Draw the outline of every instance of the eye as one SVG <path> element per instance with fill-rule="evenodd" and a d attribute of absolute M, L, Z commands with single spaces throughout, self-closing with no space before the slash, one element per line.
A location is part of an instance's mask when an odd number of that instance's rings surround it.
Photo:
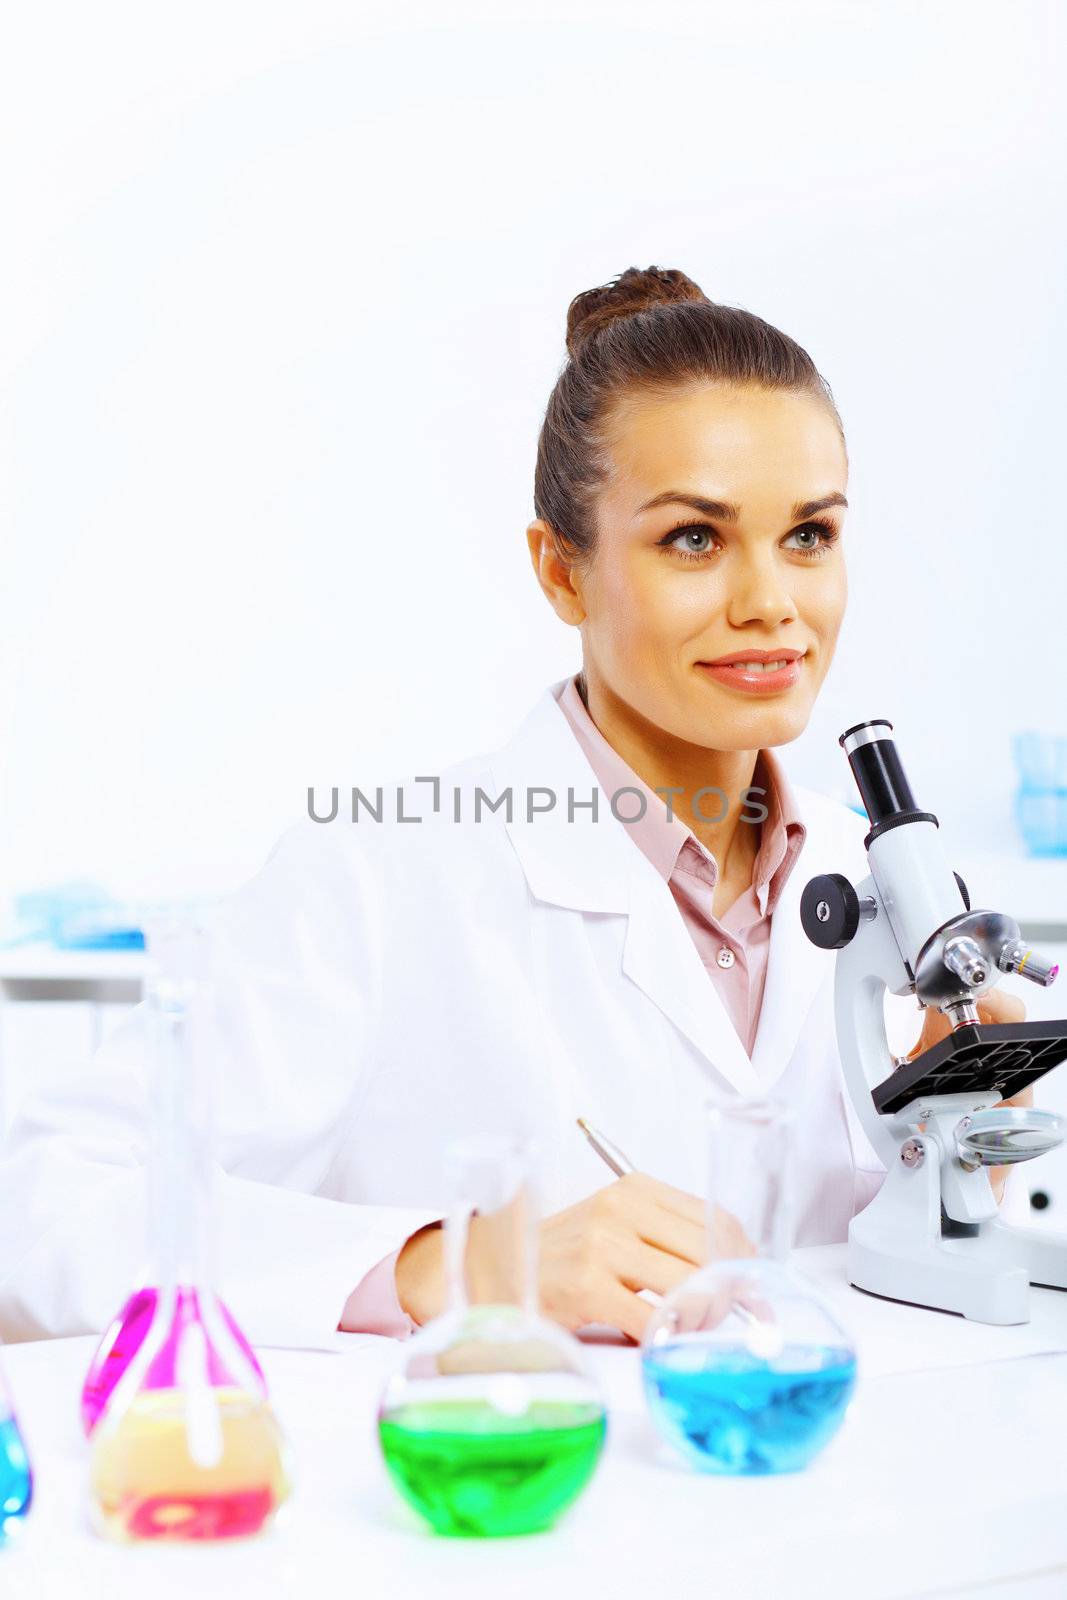
<path fill-rule="evenodd" d="M 717 553 L 718 546 L 714 543 L 715 537 L 714 530 L 705 524 L 688 524 L 673 529 L 658 543 L 661 547 L 670 549 L 684 559 L 692 561 L 706 561 Z M 707 542 L 693 544 L 694 539 Z"/>
<path fill-rule="evenodd" d="M 838 539 L 838 531 L 830 521 L 812 520 L 788 535 L 783 543 L 805 556 L 817 559 L 825 555 Z"/>

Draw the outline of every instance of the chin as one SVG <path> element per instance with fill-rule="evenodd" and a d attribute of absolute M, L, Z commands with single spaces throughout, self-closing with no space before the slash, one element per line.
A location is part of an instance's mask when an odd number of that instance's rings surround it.
<path fill-rule="evenodd" d="M 769 700 L 761 704 L 738 704 L 732 696 L 730 706 L 724 710 L 721 720 L 717 719 L 713 739 L 716 748 L 744 750 L 772 747 L 789 743 L 798 738 L 804 731 L 810 718 L 811 706 L 807 701 L 790 703 L 785 697 L 776 702 Z"/>

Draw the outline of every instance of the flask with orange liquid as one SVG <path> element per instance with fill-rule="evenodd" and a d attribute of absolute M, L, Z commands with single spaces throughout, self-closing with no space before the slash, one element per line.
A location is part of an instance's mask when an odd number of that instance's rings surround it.
<path fill-rule="evenodd" d="M 290 1491 L 286 1447 L 266 1395 L 262 1373 L 237 1324 L 216 1295 L 210 1257 L 213 1218 L 209 1088 L 205 1048 L 210 988 L 204 968 L 204 938 L 197 928 L 186 926 L 162 932 L 151 950 L 157 964 L 145 997 L 146 1056 L 154 1138 L 149 1212 L 155 1259 L 143 1300 L 138 1338 L 96 1416 L 91 1437 L 90 1490 L 93 1522 L 99 1532 L 120 1541 L 218 1540 L 258 1533 L 269 1525 Z"/>

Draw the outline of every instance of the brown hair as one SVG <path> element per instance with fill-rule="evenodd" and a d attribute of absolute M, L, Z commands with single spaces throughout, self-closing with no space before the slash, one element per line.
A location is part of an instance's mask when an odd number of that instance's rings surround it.
<path fill-rule="evenodd" d="M 549 523 L 576 560 L 588 560 L 595 550 L 594 500 L 607 472 L 603 425 L 611 406 L 624 393 L 643 389 L 659 393 L 681 384 L 703 380 L 813 393 L 826 403 L 844 439 L 844 430 L 830 389 L 805 350 L 785 334 L 745 309 L 716 304 L 682 271 L 628 268 L 609 284 L 579 293 L 568 307 L 566 343 L 569 357 L 550 395 L 538 442 L 534 489 L 535 514 Z"/>

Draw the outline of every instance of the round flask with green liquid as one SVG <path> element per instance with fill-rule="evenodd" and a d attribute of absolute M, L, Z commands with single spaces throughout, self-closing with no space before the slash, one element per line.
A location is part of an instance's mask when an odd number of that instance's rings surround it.
<path fill-rule="evenodd" d="M 536 1215 L 531 1196 L 529 1151 L 507 1141 L 483 1138 L 450 1147 L 447 1164 L 453 1201 L 445 1229 L 451 1307 L 405 1343 L 402 1365 L 388 1380 L 381 1401 L 377 1426 L 385 1464 L 400 1493 L 438 1534 L 483 1537 L 531 1533 L 548 1528 L 578 1497 L 594 1473 L 606 1436 L 606 1410 L 577 1340 L 536 1312 Z M 476 1217 L 476 1248 L 471 1245 L 471 1217 Z"/>

